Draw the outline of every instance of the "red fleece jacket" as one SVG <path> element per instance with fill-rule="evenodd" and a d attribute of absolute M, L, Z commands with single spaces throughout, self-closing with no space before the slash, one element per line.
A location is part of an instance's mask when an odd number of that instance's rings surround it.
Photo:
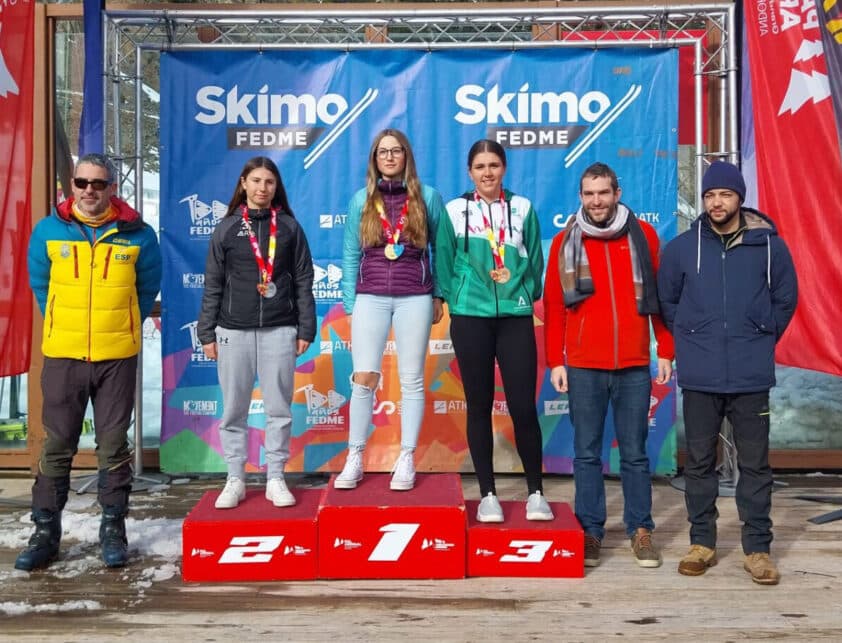
<path fill-rule="evenodd" d="M 650 316 L 656 339 L 658 357 L 672 360 L 674 356 L 674 345 L 672 336 L 665 327 L 659 315 L 642 315 L 638 312 L 635 297 L 628 235 L 612 240 L 603 240 L 584 236 L 584 244 L 590 266 L 595 293 L 571 309 L 564 306 L 559 270 L 559 255 L 565 231 L 561 231 L 553 240 L 547 263 L 544 298 L 546 359 L 549 367 L 566 366 L 611 370 L 650 364 Z M 659 252 L 659 240 L 653 227 L 644 221 L 639 221 L 647 239 L 654 269 L 658 270 Z"/>

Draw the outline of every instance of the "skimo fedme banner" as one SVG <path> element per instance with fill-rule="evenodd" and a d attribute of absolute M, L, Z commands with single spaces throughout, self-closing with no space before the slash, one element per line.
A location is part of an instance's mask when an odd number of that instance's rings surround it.
<path fill-rule="evenodd" d="M 296 216 L 302 222 L 313 252 L 320 335 L 297 366 L 291 470 L 331 470 L 340 468 L 347 439 L 347 410 L 350 393 L 350 323 L 340 307 L 341 250 L 346 208 L 352 193 L 364 185 L 367 157 L 373 136 L 386 126 L 402 129 L 411 139 L 421 181 L 435 186 L 447 201 L 470 188 L 466 153 L 475 139 L 493 138 L 507 149 L 506 187 L 531 198 L 539 214 L 545 249 L 578 205 L 578 180 L 584 168 L 599 159 L 618 172 L 625 202 L 666 240 L 676 234 L 677 56 L 676 50 L 625 49 L 594 51 L 550 50 L 508 51 L 469 49 L 427 52 L 405 50 L 164 53 L 161 64 L 161 136 L 162 158 L 161 238 L 166 264 L 162 290 L 164 387 L 161 463 L 169 471 L 224 471 L 217 428 L 223 407 L 214 362 L 205 360 L 194 331 L 202 294 L 204 261 L 212 230 L 224 213 L 244 161 L 255 155 L 268 155 L 278 163 Z M 464 435 L 464 401 L 445 321 L 433 327 L 427 367 L 427 413 L 416 458 L 420 470 L 458 470 L 471 467 Z M 391 467 L 398 446 L 392 438 L 401 411 L 396 358 L 391 341 L 385 350 L 383 387 L 378 392 L 367 456 L 368 466 Z M 572 471 L 572 439 L 565 396 L 557 395 L 543 376 L 539 400 L 547 471 Z M 674 391 L 666 387 L 653 390 L 650 456 L 658 472 L 675 470 Z M 494 466 L 501 471 L 519 468 L 504 396 L 499 391 L 494 410 L 495 429 L 501 433 Z M 256 388 L 250 416 L 250 471 L 263 466 L 262 401 Z M 616 448 L 606 439 L 605 461 L 617 470 Z M 539 354 L 543 352 L 542 309 L 536 308 Z"/>

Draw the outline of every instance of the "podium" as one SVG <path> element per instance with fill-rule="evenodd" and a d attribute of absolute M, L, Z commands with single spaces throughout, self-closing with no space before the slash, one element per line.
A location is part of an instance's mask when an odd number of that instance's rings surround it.
<path fill-rule="evenodd" d="M 496 577 L 545 577 L 584 578 L 584 533 L 569 505 L 565 503 L 549 503 L 555 517 L 552 521 L 527 521 L 525 515 L 525 502 L 501 501 L 505 519 L 503 523 L 481 523 L 476 520 L 477 501 L 467 501 L 468 520 L 467 575 L 471 577 L 479 576 Z"/>
<path fill-rule="evenodd" d="M 583 578 L 584 574 L 584 534 L 568 503 L 549 503 L 555 516 L 552 521 L 526 521 L 524 501 L 501 501 L 506 521 L 502 523 L 479 523 L 476 519 L 477 501 L 464 501 L 459 474 L 418 474 L 412 491 L 391 491 L 389 474 L 367 474 L 355 490 L 336 490 L 333 475 L 326 489 L 292 489 L 297 505 L 278 509 L 265 499 L 263 486 L 247 490 L 246 498 L 234 509 L 219 510 L 213 507 L 220 490 L 207 491 L 183 522 L 183 581 L 204 582 L 235 582 L 329 579 L 452 579 L 470 576 Z"/>
<path fill-rule="evenodd" d="M 317 571 L 317 528 L 318 512 L 323 490 L 291 489 L 298 503 L 293 507 L 276 508 L 265 497 L 265 488 L 248 489 L 246 497 L 235 509 L 220 510 L 213 507 L 220 490 L 208 491 L 185 519 L 182 527 L 183 545 L 182 576 L 184 581 L 267 581 L 315 579 Z"/>
<path fill-rule="evenodd" d="M 465 578 L 466 519 L 460 476 L 456 474 L 418 474 L 414 490 L 405 492 L 389 490 L 389 474 L 367 474 L 355 490 L 338 490 L 333 487 L 334 475 L 323 498 L 319 513 L 318 544 L 318 576 L 322 578 L 343 579 L 369 579 L 398 578 L 402 579 Z"/>

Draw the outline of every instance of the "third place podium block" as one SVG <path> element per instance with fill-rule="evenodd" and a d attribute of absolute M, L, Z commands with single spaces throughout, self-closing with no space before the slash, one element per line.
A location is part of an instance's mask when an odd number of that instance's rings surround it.
<path fill-rule="evenodd" d="M 465 554 L 466 532 L 465 509 L 459 474 L 418 474 L 414 490 L 408 491 L 393 491 L 389 490 L 390 476 L 386 474 L 367 474 L 355 490 L 338 490 L 333 487 L 335 476 L 331 479 L 319 513 L 318 539 L 319 543 L 318 574 L 320 578 L 413 578 L 463 578 L 465 574 Z"/>
<path fill-rule="evenodd" d="M 530 577 L 557 577 L 580 578 L 584 576 L 584 534 L 568 503 L 550 503 L 555 517 L 553 521 L 527 521 L 525 517 L 525 502 L 501 501 L 505 519 L 503 523 L 481 523 L 476 520 L 477 501 L 468 501 L 465 508 L 468 513 L 468 537 L 467 576 Z"/>
<path fill-rule="evenodd" d="M 220 491 L 208 491 L 185 519 L 182 530 L 183 540 L 182 576 L 185 581 L 264 581 L 302 579 L 315 579 L 317 569 L 317 514 L 323 490 L 291 489 L 298 503 L 293 507 L 276 508 L 265 497 L 263 488 L 248 489 L 246 497 L 237 508 L 221 510 L 213 506 Z"/>

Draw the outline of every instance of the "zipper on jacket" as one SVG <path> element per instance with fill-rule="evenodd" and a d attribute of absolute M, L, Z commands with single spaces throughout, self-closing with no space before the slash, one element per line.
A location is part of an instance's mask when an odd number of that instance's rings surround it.
<path fill-rule="evenodd" d="M 581 346 L 582 344 L 582 339 L 584 327 L 585 318 L 582 314 L 580 321 L 580 322 L 577 341 L 577 346 Z"/>
<path fill-rule="evenodd" d="M 618 318 L 616 306 L 616 300 L 613 277 L 613 273 L 608 243 L 603 243 L 607 263 L 609 287 L 612 312 L 612 317 L 614 325 L 613 330 L 613 338 L 615 361 L 614 368 L 619 369 L 619 337 Z"/>
<path fill-rule="evenodd" d="M 263 308 L 264 298 L 258 291 L 258 304 L 259 308 L 258 313 L 258 327 L 263 327 Z M 262 237 L 263 220 L 258 218 L 257 244 L 259 244 Z M 267 253 L 264 257 L 266 262 L 268 262 L 268 234 L 267 236 Z M 258 269 L 258 282 L 261 283 L 262 276 Z"/>
<path fill-rule="evenodd" d="M 113 246 L 109 246 L 104 262 L 103 275 L 103 280 L 107 280 L 109 267 L 110 263 L 110 258 L 112 254 L 113 250 Z"/>
<path fill-rule="evenodd" d="M 421 283 L 422 287 L 425 283 L 426 277 L 426 273 L 425 256 L 423 252 L 419 261 L 420 261 L 421 265 Z"/>
<path fill-rule="evenodd" d="M 129 301 L 129 309 L 130 329 L 132 341 L 133 344 L 137 344 L 134 337 L 134 327 L 135 323 L 133 313 L 133 306 L 134 298 L 130 296 Z"/>
<path fill-rule="evenodd" d="M 49 312 L 50 320 L 48 332 L 48 337 L 51 337 L 53 327 L 54 319 L 54 310 L 55 296 L 54 294 L 50 300 L 49 307 Z"/>
<path fill-rule="evenodd" d="M 77 279 L 79 278 L 79 266 L 78 251 L 78 247 L 75 243 L 73 246 L 74 264 L 74 278 Z"/>
<path fill-rule="evenodd" d="M 93 270 L 95 266 L 95 245 L 91 243 L 90 263 L 88 273 L 89 273 L 88 296 L 88 308 L 87 351 L 87 361 L 92 361 L 92 319 L 93 313 L 92 309 L 93 287 Z"/>

